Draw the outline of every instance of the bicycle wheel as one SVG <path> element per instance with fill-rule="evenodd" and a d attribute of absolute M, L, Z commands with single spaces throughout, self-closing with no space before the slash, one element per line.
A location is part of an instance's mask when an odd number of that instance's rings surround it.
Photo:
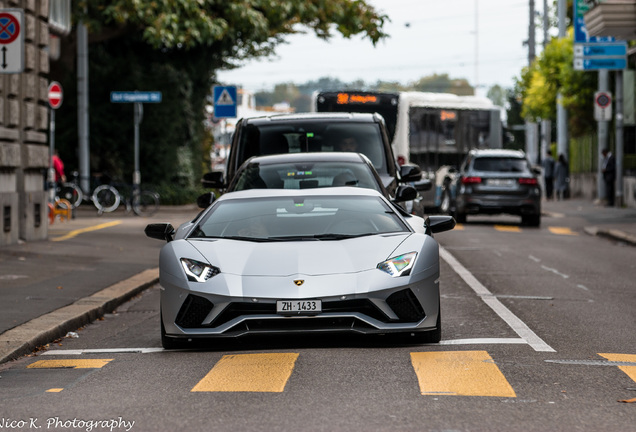
<path fill-rule="evenodd" d="M 141 216 L 151 216 L 157 212 L 159 208 L 159 194 L 155 192 L 145 190 L 140 193 L 138 197 L 133 197 L 132 202 L 132 208 L 136 215 Z"/>
<path fill-rule="evenodd" d="M 104 212 L 111 212 L 115 210 L 119 205 L 121 201 L 121 198 L 117 190 L 113 187 L 109 185 L 102 185 L 95 188 L 93 193 L 92 198 L 94 204 L 98 210 L 100 214 Z"/>
<path fill-rule="evenodd" d="M 77 208 L 81 203 L 83 199 L 83 193 L 80 188 L 76 185 L 71 183 L 63 183 L 60 188 L 58 192 L 59 197 L 66 200 L 70 202 L 73 209 Z"/>

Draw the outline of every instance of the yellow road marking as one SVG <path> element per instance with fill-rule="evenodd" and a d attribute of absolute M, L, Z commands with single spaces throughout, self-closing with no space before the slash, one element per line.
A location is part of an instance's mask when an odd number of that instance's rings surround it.
<path fill-rule="evenodd" d="M 109 222 L 93 226 L 71 231 L 63 236 L 51 238 L 50 240 L 54 242 L 67 240 L 76 236 L 82 233 L 84 233 L 98 230 L 118 225 L 122 223 L 121 219 L 115 221 Z"/>
<path fill-rule="evenodd" d="M 598 354 L 610 361 L 621 362 L 625 362 L 636 363 L 636 355 L 630 354 L 622 354 L 602 353 Z M 636 383 L 636 366 L 618 366 L 618 368 L 626 374 Z"/>
<path fill-rule="evenodd" d="M 47 392 L 56 393 L 60 392 L 64 390 L 63 388 L 52 388 L 45 391 Z"/>
<path fill-rule="evenodd" d="M 521 229 L 517 226 L 499 225 L 495 225 L 494 227 L 497 231 L 508 232 L 521 232 Z"/>
<path fill-rule="evenodd" d="M 101 368 L 114 359 L 64 359 L 62 360 L 43 360 L 37 361 L 27 366 L 27 368 L 77 368 L 75 369 L 84 368 Z"/>
<path fill-rule="evenodd" d="M 196 392 L 282 392 L 294 368 L 298 353 L 265 353 L 257 354 L 224 355 L 208 373 L 191 391 Z"/>
<path fill-rule="evenodd" d="M 561 235 L 578 235 L 577 233 L 573 232 L 570 228 L 566 227 L 548 227 L 548 229 L 551 233 Z"/>
<path fill-rule="evenodd" d="M 426 395 L 488 396 L 499 397 L 516 397 L 516 394 L 490 356 L 486 351 L 456 351 L 454 352 L 419 352 L 411 353 L 411 361 L 419 382 L 421 394 Z"/>
<path fill-rule="evenodd" d="M 463 224 L 459 223 L 457 223 L 454 228 L 454 230 L 464 230 L 465 228 Z"/>

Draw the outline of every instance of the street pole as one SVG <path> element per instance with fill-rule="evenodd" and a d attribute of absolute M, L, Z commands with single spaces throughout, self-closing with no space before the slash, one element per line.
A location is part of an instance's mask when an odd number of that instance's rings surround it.
<path fill-rule="evenodd" d="M 606 190 L 602 172 L 603 164 L 603 157 L 602 153 L 603 149 L 607 148 L 608 134 L 608 121 L 597 121 L 597 132 L 598 144 L 597 155 L 598 159 L 597 168 L 597 198 L 599 202 L 606 196 Z M 609 71 L 606 69 L 600 69 L 598 72 L 598 91 L 604 92 L 608 92 Z"/>
<path fill-rule="evenodd" d="M 623 204 L 623 159 L 624 155 L 623 136 L 623 123 L 624 119 L 623 112 L 623 70 L 617 70 L 615 76 L 616 80 L 615 87 L 615 98 L 616 102 L 615 106 L 616 110 L 615 115 L 615 129 L 616 153 L 615 157 L 616 163 L 616 169 L 615 206 L 620 208 Z"/>
<path fill-rule="evenodd" d="M 143 104 L 138 102 L 134 103 L 134 162 L 133 185 L 133 191 L 134 197 L 139 192 L 140 186 L 140 180 L 141 176 L 140 174 L 139 151 L 139 127 L 143 117 Z"/>
<path fill-rule="evenodd" d="M 86 26 L 80 21 L 77 28 L 77 59 L 78 63 L 77 68 L 78 112 L 78 134 L 80 186 L 85 195 L 90 193 L 90 170 L 89 129 L 88 112 L 89 108 L 88 95 L 88 31 Z"/>
<path fill-rule="evenodd" d="M 55 153 L 55 109 L 49 107 L 50 117 L 49 136 L 50 148 L 49 167 L 48 172 L 49 202 L 54 204 L 56 193 L 55 174 L 55 170 L 53 164 L 53 157 Z"/>
<path fill-rule="evenodd" d="M 569 162 L 568 130 L 567 129 L 568 119 L 567 112 L 562 103 L 562 95 L 559 89 L 557 96 L 557 154 L 563 154 Z M 567 4 L 566 0 L 558 0 L 557 9 L 558 7 L 558 20 L 559 38 L 564 38 L 566 35 L 566 12 Z"/>
<path fill-rule="evenodd" d="M 536 163 L 537 159 L 538 135 L 537 130 L 538 128 L 537 123 L 526 120 L 526 154 L 528 158 L 532 163 Z M 528 61 L 529 67 L 535 59 L 535 25 L 534 21 L 535 15 L 535 4 L 534 0 L 529 0 L 529 14 Z"/>

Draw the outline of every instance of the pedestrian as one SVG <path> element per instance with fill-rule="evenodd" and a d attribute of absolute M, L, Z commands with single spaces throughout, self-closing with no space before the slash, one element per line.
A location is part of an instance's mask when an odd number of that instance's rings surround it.
<path fill-rule="evenodd" d="M 569 181 L 569 167 L 564 155 L 559 153 L 558 161 L 556 163 L 554 171 L 554 178 L 556 195 L 556 199 L 559 200 L 566 198 L 566 194 L 568 189 Z"/>
<path fill-rule="evenodd" d="M 554 179 L 555 161 L 552 155 L 551 150 L 547 150 L 546 156 L 542 162 L 543 171 L 546 196 L 548 200 L 552 199 L 554 186 Z"/>
<path fill-rule="evenodd" d="M 602 151 L 603 158 L 602 165 L 602 172 L 604 183 L 605 183 L 606 193 L 607 206 L 614 206 L 615 185 L 616 173 L 616 164 L 614 155 L 606 147 Z"/>
<path fill-rule="evenodd" d="M 64 166 L 63 162 L 59 156 L 58 149 L 54 149 L 54 154 L 52 158 L 52 164 L 54 169 L 55 175 L 55 183 L 59 183 L 66 182 L 66 177 L 64 171 Z"/>

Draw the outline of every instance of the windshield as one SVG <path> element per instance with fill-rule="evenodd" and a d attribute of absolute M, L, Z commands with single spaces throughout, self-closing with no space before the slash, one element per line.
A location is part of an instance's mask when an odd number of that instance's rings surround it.
<path fill-rule="evenodd" d="M 288 196 L 229 200 L 219 201 L 209 214 L 205 216 L 188 238 L 224 238 L 259 241 L 302 240 L 330 240 L 376 234 L 402 232 L 411 232 L 390 206 L 379 197 L 359 196 Z"/>
<path fill-rule="evenodd" d="M 313 162 L 309 163 L 286 163 L 262 165 L 256 163 L 252 163 L 239 173 L 231 190 L 240 190 L 264 188 L 271 189 L 275 188 L 284 189 L 299 189 L 341 186 L 351 186 L 367 188 L 382 191 L 378 181 L 373 175 L 368 165 L 362 163 L 340 162 Z"/>
<path fill-rule="evenodd" d="M 241 136 L 241 143 L 238 147 L 242 153 L 238 155 L 239 164 L 253 156 L 261 155 L 309 152 L 329 152 L 338 151 L 359 152 L 365 154 L 371 161 L 375 169 L 380 173 L 388 173 L 386 157 L 380 128 L 377 123 L 357 123 L 314 121 L 302 121 L 286 122 L 282 124 L 273 123 L 263 124 L 248 124 Z"/>
<path fill-rule="evenodd" d="M 480 157 L 474 159 L 473 168 L 475 171 L 496 172 L 503 172 L 526 173 L 530 171 L 528 163 L 525 159 L 517 158 L 487 157 Z"/>

